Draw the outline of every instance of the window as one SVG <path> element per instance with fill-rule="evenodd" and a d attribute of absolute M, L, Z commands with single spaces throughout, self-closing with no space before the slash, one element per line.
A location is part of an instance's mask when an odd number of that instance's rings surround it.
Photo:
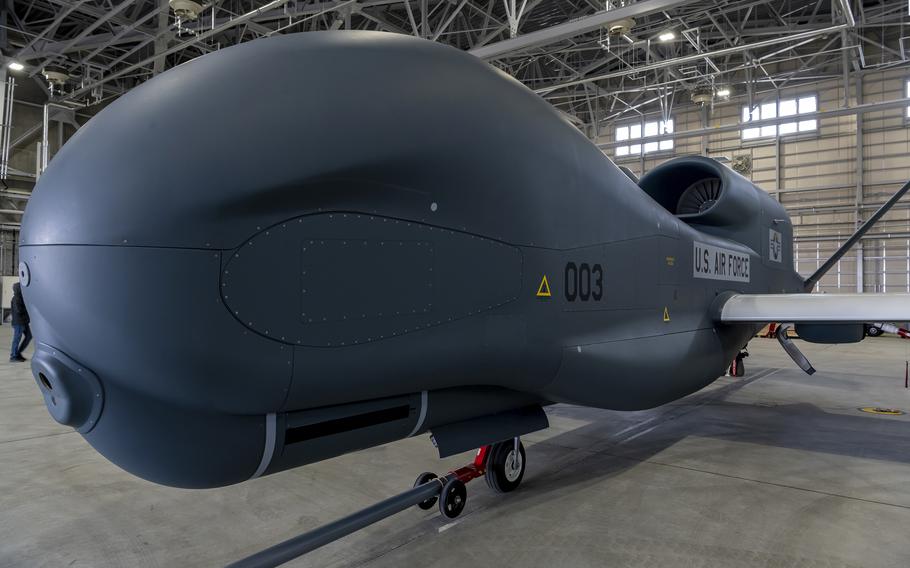
<path fill-rule="evenodd" d="M 674 121 L 670 119 L 666 121 L 652 121 L 628 124 L 615 128 L 615 142 L 628 142 L 628 145 L 620 145 L 615 148 L 615 157 L 636 156 L 661 151 L 673 151 L 674 144 L 672 137 L 654 140 L 646 140 L 643 145 L 639 139 L 658 136 L 673 133 Z M 639 143 L 633 143 L 638 139 Z"/>
<path fill-rule="evenodd" d="M 793 117 L 793 121 L 751 128 L 742 129 L 742 140 L 748 140 L 817 131 L 817 119 L 808 119 L 800 120 L 800 115 L 817 112 L 817 95 L 809 96 L 766 103 L 755 107 L 750 111 L 747 105 L 742 108 L 742 123 L 748 123 L 754 121 L 776 118 Z M 907 88 L 910 97 L 910 81 L 908 81 Z M 910 107 L 908 107 L 908 117 L 910 117 Z"/>
<path fill-rule="evenodd" d="M 910 80 L 909 78 L 906 82 L 905 87 L 905 96 L 910 97 Z M 906 117 L 910 119 L 910 106 L 908 106 L 906 110 Z"/>

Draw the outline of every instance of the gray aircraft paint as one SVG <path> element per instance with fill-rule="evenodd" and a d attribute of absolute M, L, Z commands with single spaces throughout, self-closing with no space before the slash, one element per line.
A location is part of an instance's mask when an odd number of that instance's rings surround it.
<path fill-rule="evenodd" d="M 188 488 L 226 485 L 437 428 L 454 448 L 491 442 L 540 427 L 539 414 L 522 410 L 556 401 L 618 409 L 643 409 L 675 400 L 715 380 L 751 335 L 753 324 L 723 325 L 712 320 L 712 307 L 721 294 L 800 292 L 803 282 L 792 269 L 792 228 L 782 207 L 748 180 L 708 158 L 686 157 L 668 161 L 634 182 L 541 98 L 476 58 L 448 47 L 406 36 L 365 32 L 322 32 L 269 38 L 221 50 L 178 66 L 122 96 L 77 132 L 44 172 L 25 213 L 22 230 L 23 292 L 40 346 L 31 366 L 54 418 L 79 430 L 98 451 L 127 470 L 155 482 Z M 749 261 L 748 281 L 694 278 L 695 243 Z M 682 192 L 701 179 L 719 180 L 723 191 L 715 204 L 695 214 L 675 214 Z M 771 229 L 781 234 L 781 255 L 771 258 Z M 267 416 L 274 416 L 274 448 L 269 433 Z M 540 294 L 546 276 L 550 294 Z"/>

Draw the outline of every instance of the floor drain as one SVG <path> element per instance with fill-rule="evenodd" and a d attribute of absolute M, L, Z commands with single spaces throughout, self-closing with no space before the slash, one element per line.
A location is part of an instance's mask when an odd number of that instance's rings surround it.
<path fill-rule="evenodd" d="M 894 416 L 902 415 L 905 413 L 898 409 L 891 408 L 877 407 L 862 407 L 858 409 L 863 412 L 875 414 L 889 415 Z"/>

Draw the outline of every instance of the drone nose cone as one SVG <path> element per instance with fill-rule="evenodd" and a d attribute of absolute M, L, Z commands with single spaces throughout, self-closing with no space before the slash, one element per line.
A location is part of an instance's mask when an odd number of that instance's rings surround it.
<path fill-rule="evenodd" d="M 413 347 L 394 357 L 373 344 L 393 338 L 408 346 L 405 335 L 457 322 L 458 330 L 481 329 L 478 314 L 515 301 L 521 285 L 521 252 L 508 243 L 578 244 L 582 236 L 563 243 L 551 216 L 591 183 L 607 184 L 579 163 L 601 164 L 605 157 L 544 102 L 471 55 L 427 41 L 390 34 L 349 32 L 301 34 L 233 46 L 169 70 L 119 98 L 79 129 L 43 172 L 23 217 L 20 253 L 30 281 L 21 288 L 42 350 L 32 363 L 37 383 L 55 420 L 78 429 L 97 450 L 125 469 L 149 480 L 184 487 L 212 487 L 246 480 L 258 470 L 267 442 L 267 415 L 421 390 L 433 372 L 419 373 L 410 365 Z M 445 370 L 437 385 L 443 389 L 464 378 L 455 367 L 469 357 L 446 341 L 434 341 L 439 357 L 418 348 L 426 368 Z M 579 226 L 602 224 L 602 211 L 592 205 L 574 217 Z M 360 359 L 333 348 L 364 345 Z M 385 378 L 404 376 L 408 382 L 388 383 Z M 364 84 L 383 84 L 383 90 L 362 89 Z M 488 266 L 479 280 L 471 272 Z"/>

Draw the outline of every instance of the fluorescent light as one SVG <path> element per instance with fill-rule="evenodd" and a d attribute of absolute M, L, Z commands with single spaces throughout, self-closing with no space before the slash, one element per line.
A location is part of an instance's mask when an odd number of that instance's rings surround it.
<path fill-rule="evenodd" d="M 720 88 L 715 94 L 719 97 L 726 97 L 730 96 L 730 92 L 729 88 Z"/>
<path fill-rule="evenodd" d="M 662 33 L 658 36 L 658 39 L 663 42 L 667 42 L 672 40 L 676 37 L 674 32 L 669 30 Z"/>

